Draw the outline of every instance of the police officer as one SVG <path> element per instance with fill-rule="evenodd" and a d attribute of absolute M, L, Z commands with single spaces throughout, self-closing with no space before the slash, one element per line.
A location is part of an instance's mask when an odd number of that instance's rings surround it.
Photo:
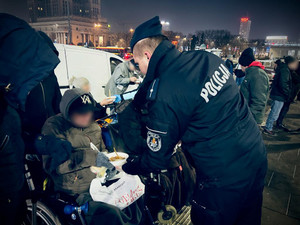
<path fill-rule="evenodd" d="M 197 174 L 197 187 L 193 196 L 191 216 L 194 224 L 209 225 L 232 225 L 247 224 L 256 225 L 260 224 L 263 187 L 267 166 L 266 153 L 261 134 L 249 109 L 230 73 L 221 59 L 210 53 L 202 51 L 179 52 L 162 33 L 162 27 L 158 16 L 136 27 L 131 43 L 135 62 L 139 64 L 140 69 L 146 76 L 132 103 L 126 109 L 124 113 L 137 114 L 136 118 L 141 118 L 139 126 L 135 126 L 136 131 L 129 131 L 141 136 L 136 143 L 130 139 L 124 140 L 126 145 L 134 145 L 142 150 L 139 158 L 125 164 L 122 169 L 128 173 L 133 174 L 167 168 L 175 146 L 178 141 L 182 140 L 182 149 L 190 155 Z M 121 123 L 126 125 L 126 121 Z"/>

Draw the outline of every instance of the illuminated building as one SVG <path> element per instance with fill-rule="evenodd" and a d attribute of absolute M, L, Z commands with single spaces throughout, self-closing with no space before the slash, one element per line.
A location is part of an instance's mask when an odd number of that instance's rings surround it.
<path fill-rule="evenodd" d="M 106 19 L 101 17 L 101 0 L 27 0 L 27 5 L 28 5 L 30 25 L 37 30 L 40 30 L 44 32 L 51 38 L 53 42 L 68 44 L 83 45 L 87 43 L 93 43 L 94 46 L 105 46 L 107 41 L 109 28 Z"/>
<path fill-rule="evenodd" d="M 248 17 L 242 17 L 240 21 L 240 27 L 239 34 L 241 37 L 242 38 L 247 41 L 249 40 L 249 37 L 251 25 L 251 19 L 250 21 Z"/>

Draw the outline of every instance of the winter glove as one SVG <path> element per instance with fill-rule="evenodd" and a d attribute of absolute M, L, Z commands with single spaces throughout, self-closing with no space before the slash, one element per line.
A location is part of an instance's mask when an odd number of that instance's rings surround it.
<path fill-rule="evenodd" d="M 133 175 L 137 175 L 141 173 L 139 173 L 140 168 L 140 164 L 136 162 L 128 162 L 122 166 L 122 169 L 125 173 Z"/>
<path fill-rule="evenodd" d="M 114 95 L 116 98 L 114 102 L 114 103 L 118 103 L 121 102 L 122 98 L 121 99 L 121 95 Z"/>
<path fill-rule="evenodd" d="M 106 179 L 108 180 L 115 176 L 117 174 L 117 170 L 115 168 L 110 162 L 108 157 L 101 152 L 99 152 L 97 156 L 96 162 L 96 166 L 99 167 L 106 167 L 107 169 L 106 173 L 107 173 Z"/>
<path fill-rule="evenodd" d="M 57 138 L 54 136 L 49 135 L 45 136 L 43 135 L 39 135 L 35 140 L 34 145 L 39 155 L 49 155 L 52 159 L 50 165 L 50 170 L 54 170 L 61 164 L 69 159 L 71 155 L 73 148 L 70 142 Z"/>
<path fill-rule="evenodd" d="M 139 157 L 135 156 L 132 156 L 127 159 L 127 163 L 122 166 L 122 169 L 125 173 L 133 175 L 143 175 L 148 173 L 148 171 L 147 171 L 142 168 L 141 169 L 140 161 Z"/>

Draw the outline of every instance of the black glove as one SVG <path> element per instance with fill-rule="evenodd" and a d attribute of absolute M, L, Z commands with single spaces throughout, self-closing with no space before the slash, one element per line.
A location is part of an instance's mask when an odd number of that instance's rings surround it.
<path fill-rule="evenodd" d="M 122 166 L 123 171 L 128 174 L 135 175 L 144 175 L 150 172 L 148 171 L 147 171 L 141 167 L 141 166 L 139 158 L 135 157 L 133 158 L 131 157 L 127 159 L 127 163 Z"/>
<path fill-rule="evenodd" d="M 123 171 L 128 174 L 134 175 L 138 175 L 140 171 L 139 172 L 140 168 L 140 164 L 136 162 L 128 162 L 122 166 Z"/>
<path fill-rule="evenodd" d="M 34 145 L 37 150 L 38 154 L 43 155 L 48 155 L 52 158 L 51 162 L 50 169 L 55 169 L 61 164 L 67 160 L 70 159 L 71 151 L 72 153 L 73 148 L 70 142 L 57 138 L 54 136 L 49 135 L 45 136 L 41 135 L 36 138 Z"/>

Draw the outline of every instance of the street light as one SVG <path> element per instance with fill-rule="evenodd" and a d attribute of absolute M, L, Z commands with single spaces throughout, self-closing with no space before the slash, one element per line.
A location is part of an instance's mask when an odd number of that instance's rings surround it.
<path fill-rule="evenodd" d="M 95 22 L 94 27 L 101 27 L 102 25 L 100 23 L 96 24 Z"/>
<path fill-rule="evenodd" d="M 161 24 L 164 26 L 169 26 L 171 24 L 167 21 L 163 21 L 165 20 L 161 21 Z"/>
<path fill-rule="evenodd" d="M 131 32 L 129 33 L 133 33 L 134 31 L 134 29 L 132 27 L 129 31 Z"/>
<path fill-rule="evenodd" d="M 168 30 L 170 25 L 171 24 L 167 21 L 163 20 L 162 19 L 161 24 L 164 30 Z"/>

